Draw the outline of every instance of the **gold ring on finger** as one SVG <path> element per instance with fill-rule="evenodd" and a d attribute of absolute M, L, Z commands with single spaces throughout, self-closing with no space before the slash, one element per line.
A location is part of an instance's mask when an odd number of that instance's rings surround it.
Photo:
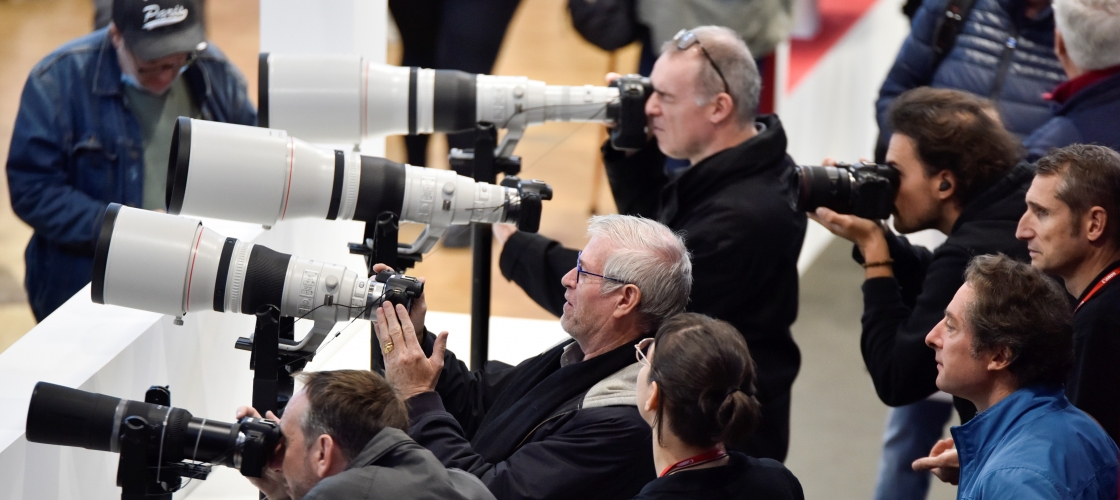
<path fill-rule="evenodd" d="M 394 349 L 394 345 L 391 339 L 383 345 L 383 354 L 388 354 Z"/>

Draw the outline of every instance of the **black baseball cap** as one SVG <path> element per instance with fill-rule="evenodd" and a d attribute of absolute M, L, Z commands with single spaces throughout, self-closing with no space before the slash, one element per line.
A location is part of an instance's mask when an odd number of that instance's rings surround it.
<path fill-rule="evenodd" d="M 201 19 L 202 11 L 197 0 L 113 0 L 112 21 L 124 38 L 129 50 L 140 59 L 151 61 L 173 54 L 203 50 L 206 46 L 205 35 Z"/>

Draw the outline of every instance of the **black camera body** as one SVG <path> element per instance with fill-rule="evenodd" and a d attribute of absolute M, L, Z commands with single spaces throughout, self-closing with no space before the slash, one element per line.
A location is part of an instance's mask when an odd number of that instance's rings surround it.
<path fill-rule="evenodd" d="M 387 301 L 395 305 L 399 304 L 403 305 L 410 310 L 412 301 L 423 293 L 423 283 L 416 278 L 397 273 L 391 270 L 384 270 L 377 274 L 374 278 L 376 282 L 383 284 L 382 296 L 382 302 Z"/>
<path fill-rule="evenodd" d="M 532 179 L 524 180 L 512 175 L 508 175 L 501 180 L 500 185 L 517 189 L 519 193 L 519 198 L 517 206 L 511 206 L 507 200 L 506 212 L 512 218 L 516 218 L 518 230 L 534 233 L 539 230 L 540 220 L 542 213 L 542 201 L 551 200 L 554 192 L 551 187 L 543 181 Z"/>
<path fill-rule="evenodd" d="M 647 118 L 644 110 L 646 101 L 652 93 L 653 88 L 649 78 L 634 74 L 618 77 L 608 85 L 619 89 L 619 101 L 607 106 L 607 117 L 615 123 L 615 127 L 610 131 L 610 138 L 611 146 L 617 150 L 637 150 L 642 148 L 647 141 Z"/>
<path fill-rule="evenodd" d="M 875 220 L 888 218 L 892 213 L 894 206 L 894 200 L 899 184 L 898 170 L 890 166 L 871 163 L 860 162 L 855 164 L 839 163 L 835 166 L 798 166 L 791 177 L 790 184 L 797 197 L 796 210 L 801 211 L 812 211 L 819 207 L 825 207 L 842 214 L 850 214 L 862 218 Z"/>
<path fill-rule="evenodd" d="M 167 498 L 178 489 L 182 478 L 206 479 L 212 464 L 238 469 L 246 477 L 261 477 L 283 435 L 277 422 L 248 416 L 233 424 L 191 416 L 189 411 L 164 405 L 121 399 L 39 381 L 33 390 L 27 416 L 25 436 L 28 442 L 75 447 L 121 454 L 117 482 L 127 493 L 139 485 L 146 495 Z"/>

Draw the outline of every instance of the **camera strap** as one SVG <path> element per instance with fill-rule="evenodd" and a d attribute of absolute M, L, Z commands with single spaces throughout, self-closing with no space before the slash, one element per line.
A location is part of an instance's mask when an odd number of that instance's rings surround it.
<path fill-rule="evenodd" d="M 975 0 L 949 0 L 944 11 L 935 26 L 932 40 L 932 44 L 935 54 L 934 68 L 940 65 L 941 61 L 946 57 L 955 44 L 958 36 L 963 31 L 964 23 L 968 17 L 975 3 Z"/>
<path fill-rule="evenodd" d="M 1075 313 L 1099 291 L 1120 273 L 1120 266 L 1117 266 L 1110 272 L 1101 278 L 1085 296 L 1079 303 L 1075 309 Z"/>

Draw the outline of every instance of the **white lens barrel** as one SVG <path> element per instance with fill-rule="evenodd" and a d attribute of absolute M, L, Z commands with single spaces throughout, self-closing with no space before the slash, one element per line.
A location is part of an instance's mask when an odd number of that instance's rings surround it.
<path fill-rule="evenodd" d="M 346 154 L 337 151 L 316 147 L 288 136 L 285 131 L 183 118 L 179 118 L 173 138 L 171 161 L 169 166 L 168 212 L 256 223 L 271 226 L 280 220 L 303 217 L 328 218 L 333 202 L 336 212 L 345 179 Z"/>
<path fill-rule="evenodd" d="M 260 56 L 259 104 L 259 126 L 287 130 L 291 135 L 313 143 L 355 144 L 372 137 L 387 135 L 410 135 L 469 130 L 478 122 L 490 122 L 501 128 L 521 128 L 550 121 L 609 122 L 605 107 L 618 99 L 618 89 L 602 86 L 550 86 L 523 76 L 487 76 L 455 71 L 392 66 L 371 62 L 360 56 L 272 54 L 265 53 Z"/>
<path fill-rule="evenodd" d="M 96 250 L 93 290 L 93 300 L 99 303 L 110 304 L 179 316 L 191 310 L 209 307 L 213 302 L 215 279 L 225 238 L 214 231 L 205 229 L 198 220 L 172 216 L 113 204 L 107 211 Z"/>
<path fill-rule="evenodd" d="M 619 88 L 587 85 L 581 86 L 565 86 L 549 85 L 544 88 L 545 104 L 544 122 L 608 122 L 607 109 L 610 104 L 619 101 Z"/>
<path fill-rule="evenodd" d="M 364 70 L 368 66 L 360 55 L 304 55 L 262 54 L 260 61 L 260 110 L 259 123 L 264 127 L 288 130 L 294 135 L 310 142 L 356 144 L 366 137 L 362 127 L 366 120 L 363 105 L 371 82 L 378 84 L 377 90 L 385 89 L 381 86 L 393 80 L 382 74 L 370 74 Z M 398 111 L 383 116 L 390 120 L 402 114 Z M 394 99 L 392 94 L 378 101 L 386 102 Z M 384 106 L 374 112 L 388 111 Z M 403 90 L 407 98 L 407 85 Z M 407 99 L 399 101 L 407 104 Z"/>
<path fill-rule="evenodd" d="M 506 222 L 509 201 L 518 197 L 517 189 L 479 182 L 451 171 L 404 165 L 380 158 L 316 147 L 287 135 L 285 131 L 181 118 L 176 127 L 169 170 L 168 213 L 220 218 L 270 226 L 281 220 L 304 218 L 375 221 L 381 213 L 391 212 L 399 215 L 401 221 L 445 227 L 480 222 Z"/>
<path fill-rule="evenodd" d="M 406 165 L 406 186 L 401 216 L 402 220 L 442 227 L 468 224 L 472 222 L 496 223 L 505 221 L 509 198 L 518 196 L 516 189 L 498 185 L 476 182 L 471 178 L 457 175 L 452 171 L 425 168 Z"/>
<path fill-rule="evenodd" d="M 360 137 L 364 139 L 372 136 L 409 134 L 410 85 L 412 68 L 392 66 L 370 62 L 362 58 L 362 111 Z M 326 115 L 326 110 L 319 111 Z"/>

